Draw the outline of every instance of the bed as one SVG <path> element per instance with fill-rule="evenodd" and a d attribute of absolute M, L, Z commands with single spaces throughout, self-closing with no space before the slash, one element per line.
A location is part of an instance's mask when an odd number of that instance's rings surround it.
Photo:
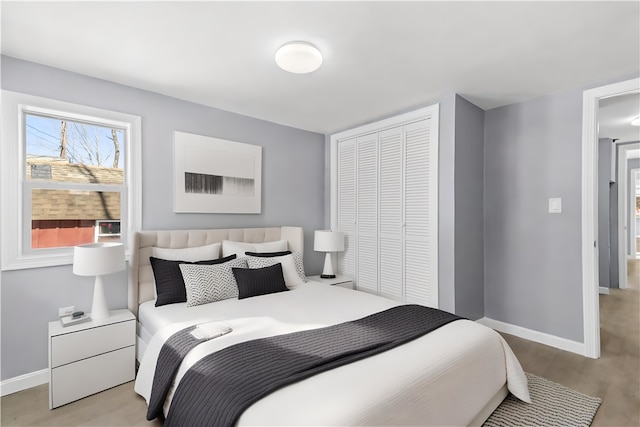
<path fill-rule="evenodd" d="M 500 335 L 491 329 L 468 320 L 456 320 L 418 338 L 386 351 L 318 374 L 275 390 L 248 407 L 236 421 L 239 426 L 272 425 L 480 425 L 510 392 L 522 400 L 529 401 L 526 377 L 512 351 Z M 138 318 L 138 359 L 140 363 L 134 390 L 149 402 L 159 353 L 169 337 L 185 328 L 209 322 L 222 322 L 230 327 L 231 333 L 203 342 L 190 351 L 181 363 L 162 406 L 164 415 L 170 412 L 175 392 L 181 381 L 202 358 L 241 343 L 301 331 L 330 327 L 403 305 L 399 302 L 361 292 L 310 281 L 287 292 L 272 293 L 243 299 L 232 298 L 189 307 L 183 302 L 156 307 L 155 279 L 149 258 L 160 248 L 169 249 L 196 248 L 228 241 L 262 244 L 285 241 L 289 251 L 301 254 L 303 250 L 303 230 L 298 227 L 270 227 L 272 228 L 150 231 L 137 232 L 131 260 L 129 283 L 129 308 Z"/>

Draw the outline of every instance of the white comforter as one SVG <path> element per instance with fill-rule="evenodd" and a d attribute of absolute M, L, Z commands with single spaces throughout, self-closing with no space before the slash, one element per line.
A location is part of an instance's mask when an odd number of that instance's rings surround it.
<path fill-rule="evenodd" d="M 529 396 L 526 378 L 518 361 L 504 340 L 495 331 L 471 321 L 461 320 L 446 325 L 418 339 L 384 353 L 328 371 L 276 391 L 253 405 L 241 416 L 238 425 L 467 425 L 506 382 L 510 391 L 519 398 L 528 402 Z M 297 290 L 240 300 L 229 300 L 188 308 L 183 304 L 159 307 L 144 307 L 148 325 L 141 326 L 158 331 L 149 342 L 136 378 L 135 391 L 149 401 L 157 357 L 165 339 L 187 326 L 208 321 L 223 321 L 234 330 L 230 333 L 203 343 L 190 352 L 182 363 L 164 407 L 167 415 L 175 387 L 189 367 L 206 354 L 239 342 L 262 337 L 327 326 L 355 319 L 398 305 L 395 301 L 355 291 L 311 282 Z"/>

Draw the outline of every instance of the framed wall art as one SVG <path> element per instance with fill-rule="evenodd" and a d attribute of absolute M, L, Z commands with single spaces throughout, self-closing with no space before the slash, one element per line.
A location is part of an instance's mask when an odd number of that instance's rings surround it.
<path fill-rule="evenodd" d="M 254 145 L 176 131 L 174 135 L 174 213 L 244 213 L 253 214 L 261 212 L 261 169 L 262 147 Z"/>

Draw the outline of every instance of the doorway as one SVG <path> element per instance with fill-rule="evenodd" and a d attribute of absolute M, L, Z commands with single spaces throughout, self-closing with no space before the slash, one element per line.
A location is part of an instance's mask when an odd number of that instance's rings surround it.
<path fill-rule="evenodd" d="M 636 258 L 636 221 L 637 212 L 635 207 L 636 203 L 636 194 L 635 175 L 634 171 L 640 167 L 640 142 L 621 144 L 618 147 L 618 176 L 619 186 L 618 209 L 618 219 L 619 225 L 618 236 L 620 260 L 620 288 L 625 290 L 628 286 L 626 281 L 630 274 L 629 267 L 629 262 Z M 636 141 L 640 140 L 636 134 Z"/>
<path fill-rule="evenodd" d="M 631 239 L 630 254 L 633 259 L 640 259 L 640 168 L 632 168 L 630 171 L 632 187 L 630 194 L 631 196 L 630 204 L 632 208 L 630 213 L 633 214 L 633 219 L 630 223 L 630 233 Z M 640 156 L 640 149 L 638 153 Z"/>
<path fill-rule="evenodd" d="M 598 164 L 597 150 L 598 146 L 598 109 L 600 101 L 612 97 L 636 93 L 640 93 L 640 79 L 633 79 L 585 91 L 583 95 L 583 127 L 582 160 L 582 261 L 583 295 L 584 356 L 595 358 L 600 358 L 600 335 L 598 246 L 597 168 Z"/>

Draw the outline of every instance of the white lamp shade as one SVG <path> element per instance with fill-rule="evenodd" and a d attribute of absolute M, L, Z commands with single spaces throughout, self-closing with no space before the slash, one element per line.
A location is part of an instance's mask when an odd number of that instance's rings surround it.
<path fill-rule="evenodd" d="M 344 251 L 344 235 L 341 231 L 321 230 L 316 230 L 314 237 L 314 250 L 322 252 L 335 252 Z"/>
<path fill-rule="evenodd" d="M 96 243 L 74 246 L 73 273 L 82 276 L 97 276 L 109 274 L 124 270 L 126 266 L 125 263 L 125 252 L 124 245 L 120 243 L 106 242 L 108 243 Z"/>

